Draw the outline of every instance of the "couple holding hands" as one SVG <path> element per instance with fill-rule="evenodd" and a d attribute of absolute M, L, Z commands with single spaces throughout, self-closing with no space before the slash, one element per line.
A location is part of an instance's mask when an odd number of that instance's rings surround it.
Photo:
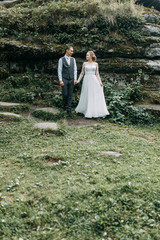
<path fill-rule="evenodd" d="M 86 60 L 83 64 L 81 73 L 77 81 L 77 68 L 75 59 L 72 57 L 73 51 L 73 46 L 67 46 L 65 50 L 65 55 L 59 59 L 58 66 L 58 76 L 60 84 L 62 88 L 63 108 L 69 115 L 71 112 L 71 107 L 72 97 L 74 86 L 80 82 L 84 76 L 80 97 L 79 103 L 75 110 L 78 113 L 82 113 L 87 118 L 92 118 L 104 117 L 109 114 L 106 104 L 103 91 L 103 85 L 99 73 L 98 67 L 98 63 L 96 63 L 96 57 L 93 51 L 88 51 L 86 55 Z"/>

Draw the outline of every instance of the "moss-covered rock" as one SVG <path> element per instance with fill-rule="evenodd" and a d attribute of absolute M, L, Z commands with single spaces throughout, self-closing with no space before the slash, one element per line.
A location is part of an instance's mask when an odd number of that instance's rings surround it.
<path fill-rule="evenodd" d="M 159 92 L 155 91 L 152 91 L 152 89 L 149 91 L 145 91 L 145 90 L 141 93 L 143 93 L 143 97 L 144 101 L 147 105 L 149 103 L 156 104 L 160 104 L 160 93 L 159 95 L 160 90 Z"/>

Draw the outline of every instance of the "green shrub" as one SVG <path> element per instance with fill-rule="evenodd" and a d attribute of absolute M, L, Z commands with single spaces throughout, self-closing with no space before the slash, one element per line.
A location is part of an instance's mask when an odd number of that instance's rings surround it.
<path fill-rule="evenodd" d="M 20 102 L 29 103 L 33 103 L 34 99 L 35 99 L 36 95 L 34 92 L 26 91 L 26 90 L 22 88 L 16 89 L 15 89 L 12 88 L 7 91 L 5 91 L 5 90 L 0 93 L 0 96 L 1 100 L 6 101 Z"/>
<path fill-rule="evenodd" d="M 134 104 L 142 99 L 142 94 L 140 89 L 141 85 L 139 80 L 139 76 L 138 76 L 136 81 L 126 87 L 125 90 L 121 90 L 117 91 L 118 90 L 112 90 L 112 86 L 109 84 L 104 85 L 104 90 L 109 111 L 110 112 L 109 121 L 113 122 L 129 124 L 138 124 L 138 123 L 142 124 L 142 123 L 146 124 L 151 123 L 152 118 L 151 118 L 150 114 L 146 112 L 146 110 L 140 107 L 134 106 L 133 107 Z"/>

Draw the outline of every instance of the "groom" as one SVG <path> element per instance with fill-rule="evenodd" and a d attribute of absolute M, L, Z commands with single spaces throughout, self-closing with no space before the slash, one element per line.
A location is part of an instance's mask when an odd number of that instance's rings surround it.
<path fill-rule="evenodd" d="M 58 66 L 58 76 L 60 85 L 62 88 L 62 92 L 63 104 L 62 106 L 64 110 L 67 110 L 67 113 L 70 114 L 71 112 L 71 107 L 72 97 L 74 86 L 75 85 L 77 84 L 77 68 L 75 59 L 72 57 L 71 57 L 73 53 L 73 47 L 71 46 L 67 46 L 65 50 L 65 56 L 64 56 L 59 59 Z"/>

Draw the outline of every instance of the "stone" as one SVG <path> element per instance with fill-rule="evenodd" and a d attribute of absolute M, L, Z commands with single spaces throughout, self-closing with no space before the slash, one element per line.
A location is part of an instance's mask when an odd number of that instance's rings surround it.
<path fill-rule="evenodd" d="M 159 72 L 160 70 L 160 60 L 153 60 L 155 61 L 149 60 L 147 64 L 150 68 L 155 70 Z"/>
<path fill-rule="evenodd" d="M 111 151 L 102 151 L 101 154 L 106 155 L 111 155 L 117 157 L 121 156 L 122 154 L 117 152 Z"/>
<path fill-rule="evenodd" d="M 160 26 L 157 25 L 157 26 L 151 24 L 148 24 L 144 25 L 144 26 L 142 30 L 142 32 L 149 34 L 153 35 L 151 36 L 156 36 L 160 37 Z"/>
<path fill-rule="evenodd" d="M 52 130 L 56 130 L 54 131 L 58 130 L 58 126 L 57 123 L 49 122 L 40 122 L 42 123 L 38 123 L 34 124 L 33 128 L 37 129 Z"/>
<path fill-rule="evenodd" d="M 138 105 L 141 107 L 145 109 L 150 113 L 156 116 L 156 117 L 159 123 L 160 121 L 160 104 L 151 104 L 149 105 Z"/>
<path fill-rule="evenodd" d="M 160 111 L 160 105 L 156 104 L 152 104 L 150 105 L 139 105 L 140 107 L 150 110 Z"/>
<path fill-rule="evenodd" d="M 61 113 L 60 112 L 58 109 L 49 107 L 45 107 L 47 108 L 38 108 L 34 111 L 41 111 L 50 113 L 55 114 Z"/>
<path fill-rule="evenodd" d="M 3 0 L 5 1 L 1 1 L 0 4 L 1 5 L 5 5 L 7 7 L 11 7 L 15 4 L 22 2 L 22 0 Z"/>
<path fill-rule="evenodd" d="M 22 105 L 18 103 L 4 102 L 0 102 L 0 106 L 7 106 L 5 107 L 9 106 L 7 107 L 12 106 L 17 106 Z"/>
<path fill-rule="evenodd" d="M 148 47 L 146 48 L 145 52 L 145 56 L 149 58 L 151 58 L 160 57 L 160 43 L 154 43 L 152 44 Z"/>
<path fill-rule="evenodd" d="M 157 15 L 149 14 L 144 14 L 144 17 L 147 23 L 158 24 L 160 24 L 160 17 L 157 13 Z"/>
<path fill-rule="evenodd" d="M 21 117 L 21 115 L 8 112 L 0 112 L 0 115 L 8 116 L 11 117 L 9 116 L 19 118 Z"/>

